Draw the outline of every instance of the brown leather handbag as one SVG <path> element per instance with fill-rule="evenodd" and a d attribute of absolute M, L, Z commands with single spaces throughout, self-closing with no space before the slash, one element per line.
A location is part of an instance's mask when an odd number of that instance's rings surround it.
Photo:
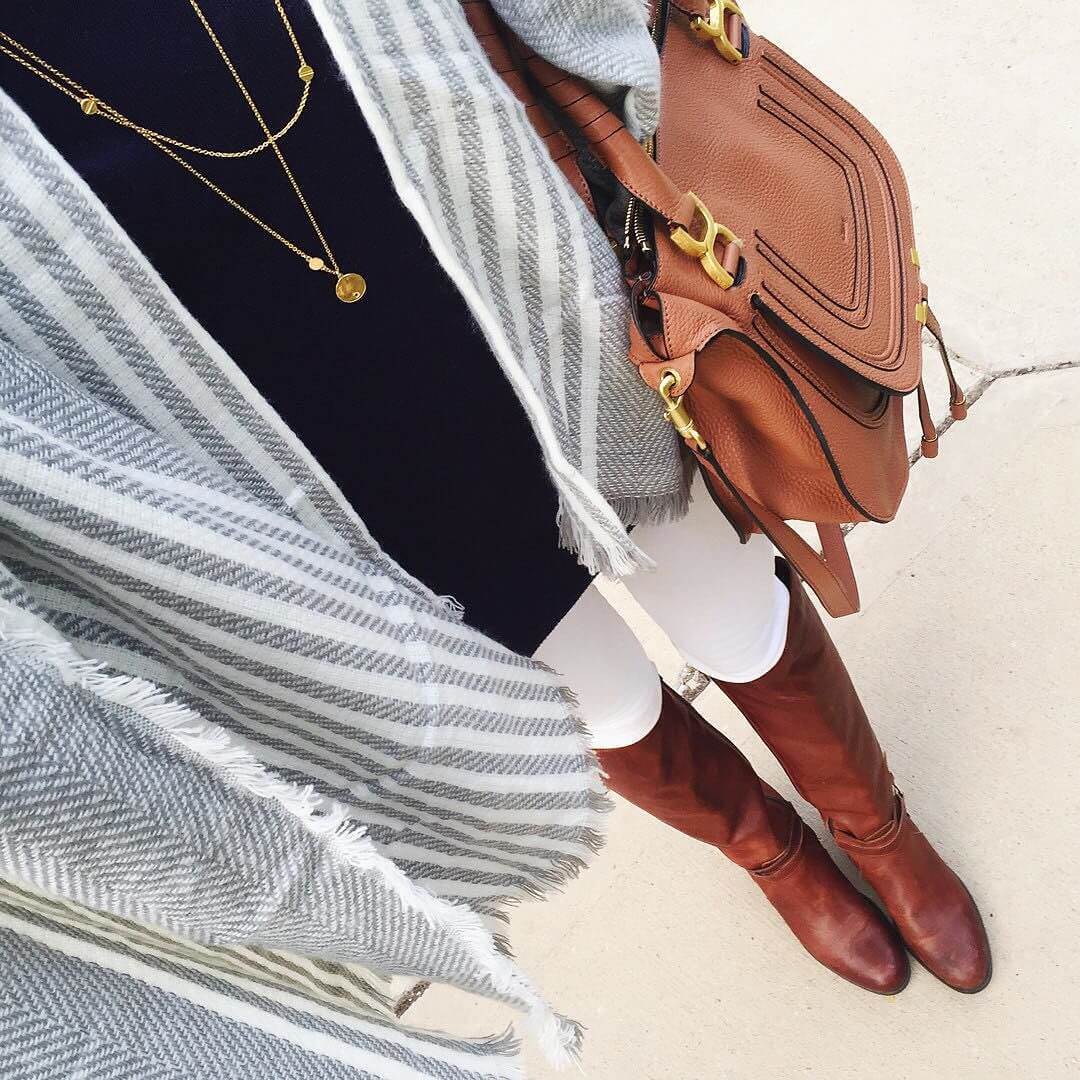
<path fill-rule="evenodd" d="M 702 467 L 712 495 L 744 540 L 756 529 L 768 535 L 835 617 L 857 611 L 860 600 L 841 528 L 845 523 L 892 520 L 907 486 L 909 460 L 903 429 L 903 396 L 918 393 L 925 457 L 935 456 L 937 435 L 922 385 L 922 328 L 935 335 L 949 379 L 952 415 L 959 420 L 967 411 L 921 279 L 909 196 L 901 168 L 885 140 L 860 113 L 768 40 L 753 33 L 733 0 L 655 0 L 652 27 L 664 70 L 662 114 L 657 136 L 642 147 L 589 86 L 534 55 L 499 23 L 484 0 L 463 0 L 467 16 L 496 68 L 517 94 L 560 167 L 603 225 L 624 264 L 634 315 L 629 356 Z M 822 546 L 820 555 L 786 521 L 815 522 Z"/>

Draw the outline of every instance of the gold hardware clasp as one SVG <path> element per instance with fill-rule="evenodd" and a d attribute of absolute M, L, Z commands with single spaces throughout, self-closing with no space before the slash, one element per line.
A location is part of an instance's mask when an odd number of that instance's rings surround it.
<path fill-rule="evenodd" d="M 699 433 L 693 420 L 681 399 L 673 397 L 673 392 L 680 382 L 680 378 L 677 372 L 669 369 L 663 372 L 659 385 L 658 391 L 665 405 L 665 418 L 671 422 L 680 436 L 687 440 L 692 440 L 701 451 L 707 449 L 707 444 Z"/>
<path fill-rule="evenodd" d="M 700 36 L 711 40 L 720 54 L 731 63 L 741 63 L 745 58 L 740 48 L 732 43 L 727 32 L 727 20 L 730 13 L 745 21 L 745 17 L 739 5 L 732 0 L 711 0 L 707 18 L 697 17 L 692 21 L 691 28 Z"/>
<path fill-rule="evenodd" d="M 716 256 L 715 247 L 718 238 L 726 245 L 735 244 L 741 250 L 742 242 L 729 228 L 716 222 L 706 205 L 691 191 L 689 195 L 696 207 L 697 212 L 704 224 L 704 230 L 700 239 L 693 237 L 683 226 L 675 226 L 671 231 L 671 239 L 685 253 L 698 259 L 708 276 L 721 288 L 727 290 L 735 284 L 735 278 Z"/>
<path fill-rule="evenodd" d="M 921 301 L 916 305 L 915 312 L 916 321 L 923 326 L 927 324 L 929 312 L 929 307 L 927 301 Z"/>

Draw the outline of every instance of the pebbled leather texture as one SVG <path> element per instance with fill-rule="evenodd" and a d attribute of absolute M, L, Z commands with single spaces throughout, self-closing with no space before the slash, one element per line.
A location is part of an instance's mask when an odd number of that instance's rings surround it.
<path fill-rule="evenodd" d="M 879 386 L 904 394 L 917 387 L 921 369 L 920 325 L 914 314 L 922 293 L 919 272 L 910 255 L 914 242 L 910 202 L 902 171 L 887 143 L 859 113 L 767 39 L 750 34 L 750 54 L 741 64 L 730 64 L 691 30 L 689 18 L 669 7 L 663 47 L 664 96 L 656 160 L 677 185 L 695 191 L 718 219 L 743 239 L 747 268 L 743 286 L 725 293 L 701 273 L 686 274 L 687 260 L 663 231 L 658 233 L 659 269 L 656 284 L 658 292 L 694 290 L 697 298 L 729 310 L 750 332 L 748 304 L 752 298 L 790 332 Z"/>
<path fill-rule="evenodd" d="M 655 390 L 668 364 L 683 376 L 677 389 L 709 449 L 705 453 L 691 443 L 716 499 L 740 532 L 765 531 L 834 616 L 858 611 L 858 593 L 839 526 L 862 521 L 890 522 L 907 487 L 909 461 L 903 426 L 903 395 L 922 388 L 922 324 L 941 337 L 919 276 L 909 195 L 900 165 L 886 141 L 861 114 L 772 43 L 729 15 L 728 32 L 747 46 L 742 63 L 730 63 L 691 24 L 710 9 L 708 0 L 656 1 L 664 91 L 654 159 L 631 137 L 619 119 L 585 84 L 550 66 L 503 31 L 483 0 L 463 0 L 499 72 L 515 90 L 564 173 L 596 210 L 582 158 L 596 159 L 652 213 L 648 256 L 625 255 L 636 321 L 629 358 Z M 715 255 L 729 270 L 738 265 L 735 284 L 724 290 L 670 236 L 677 225 L 698 239 L 704 229 L 690 192 L 742 243 L 717 243 Z M 790 520 L 818 523 L 825 551 L 819 555 L 785 523 Z M 963 394 L 950 378 L 952 413 L 964 416 Z M 924 450 L 936 454 L 936 432 L 924 424 Z M 623 240 L 609 221 L 605 222 L 615 246 Z"/>
<path fill-rule="evenodd" d="M 842 977 L 875 993 L 894 994 L 904 988 L 910 975 L 906 953 L 895 931 L 878 909 L 851 885 L 793 809 L 759 778 L 741 752 L 679 695 L 664 685 L 660 718 L 648 736 L 629 747 L 597 751 L 609 787 L 653 816 L 685 834 L 718 848 L 732 861 L 747 870 L 803 946 L 818 961 Z"/>
<path fill-rule="evenodd" d="M 730 64 L 693 31 L 684 5 L 667 5 L 662 39 L 665 94 L 656 148 L 658 163 L 678 184 L 694 191 L 721 222 L 743 240 L 744 274 L 737 286 L 723 291 L 672 242 L 667 229 L 657 228 L 655 293 L 687 296 L 722 311 L 738 325 L 737 333 L 713 339 L 697 356 L 694 385 L 685 388 L 688 407 L 726 476 L 723 486 L 732 486 L 782 519 L 832 524 L 893 519 L 907 486 L 908 466 L 901 396 L 921 381 L 921 329 L 915 309 L 924 292 L 911 251 L 915 247 L 909 197 L 901 169 L 887 143 L 862 116 L 773 44 L 751 32 L 749 55 L 741 64 Z M 823 600 L 834 615 L 858 609 L 853 581 Z M 757 525 L 791 556 L 788 540 L 759 519 Z M 670 339 L 665 343 L 676 355 L 685 351 L 684 341 Z M 805 575 L 813 557 L 793 559 Z"/>

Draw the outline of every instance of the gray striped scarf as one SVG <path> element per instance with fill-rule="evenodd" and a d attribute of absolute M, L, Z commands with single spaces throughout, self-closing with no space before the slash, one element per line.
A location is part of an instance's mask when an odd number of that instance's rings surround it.
<path fill-rule="evenodd" d="M 28 1078 L 193 1075 L 512 1077 L 519 1074 L 506 1038 L 467 1044 L 397 1030 L 375 1003 L 364 1021 L 316 1003 L 290 972 L 315 961 L 351 987 L 359 964 L 384 974 L 443 981 L 517 1005 L 554 1060 L 575 1052 L 579 1029 L 553 1012 L 509 957 L 497 929 L 507 903 L 541 895 L 579 871 L 598 846 L 605 796 L 570 696 L 553 673 L 492 643 L 383 553 L 325 473 L 221 349 L 185 311 L 101 203 L 11 101 L 0 93 L 0 877 L 0 1073 Z M 399 191 L 465 296 L 527 410 L 561 499 L 564 532 L 589 564 L 626 571 L 639 562 L 624 524 L 677 511 L 684 489 L 674 441 L 624 363 L 626 305 L 611 254 L 483 56 L 453 0 L 321 0 L 314 10 L 384 152 Z M 502 0 L 505 14 L 531 43 L 583 74 L 631 88 L 635 124 L 648 126 L 657 88 L 637 0 L 541 6 Z"/>

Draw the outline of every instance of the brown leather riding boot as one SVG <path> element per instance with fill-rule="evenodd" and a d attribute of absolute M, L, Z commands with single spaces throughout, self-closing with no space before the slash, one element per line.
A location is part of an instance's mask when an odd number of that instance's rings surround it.
<path fill-rule="evenodd" d="M 786 648 L 780 660 L 765 676 L 746 684 L 717 682 L 779 760 L 799 793 L 820 811 L 840 845 L 878 895 L 914 956 L 933 974 L 956 990 L 973 994 L 987 985 L 991 974 L 990 951 L 982 919 L 968 891 L 908 817 L 883 754 L 846 669 L 817 612 L 785 561 L 778 559 L 778 574 L 789 587 L 791 597 Z"/>
<path fill-rule="evenodd" d="M 762 782 L 739 750 L 671 689 L 664 685 L 661 716 L 648 737 L 626 748 L 597 751 L 610 788 L 662 821 L 688 835 L 718 848 L 731 860 L 748 871 L 808 952 L 832 971 L 856 985 L 880 994 L 896 994 L 906 985 L 910 974 L 906 953 L 891 924 L 847 880 L 791 806 Z"/>

